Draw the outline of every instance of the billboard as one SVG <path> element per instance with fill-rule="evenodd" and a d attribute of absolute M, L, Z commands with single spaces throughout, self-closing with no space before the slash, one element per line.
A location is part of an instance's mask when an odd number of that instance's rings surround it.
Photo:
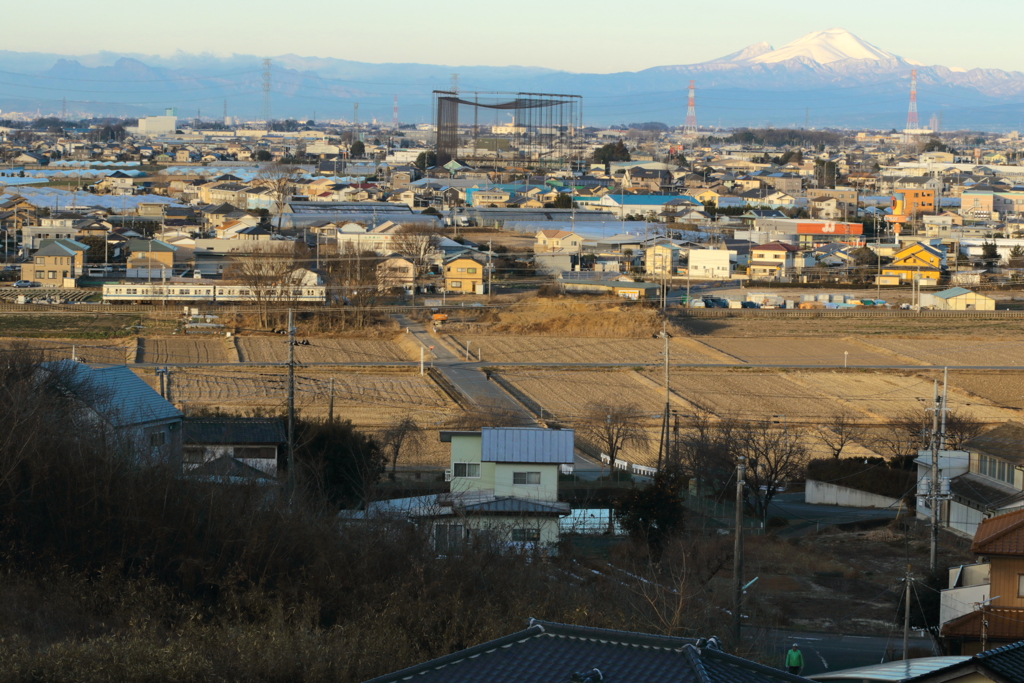
<path fill-rule="evenodd" d="M 816 235 L 861 235 L 863 232 L 863 226 L 859 223 L 850 223 L 826 221 L 801 221 L 797 223 L 797 234 Z"/>

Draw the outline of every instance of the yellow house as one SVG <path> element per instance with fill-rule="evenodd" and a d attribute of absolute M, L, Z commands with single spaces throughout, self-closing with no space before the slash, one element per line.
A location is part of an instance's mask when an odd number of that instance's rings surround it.
<path fill-rule="evenodd" d="M 483 293 L 483 287 L 485 264 L 469 256 L 456 256 L 444 263 L 444 284 L 446 291 L 454 293 Z"/>
<path fill-rule="evenodd" d="M 692 196 L 703 204 L 712 203 L 717 207 L 718 205 L 718 200 L 721 195 L 713 190 L 709 189 L 705 189 L 698 192 L 692 193 L 691 196 Z"/>
<path fill-rule="evenodd" d="M 440 505 L 433 517 L 433 534 L 437 551 L 442 554 L 454 551 L 465 541 L 482 536 L 500 543 L 533 544 L 550 547 L 557 542 L 559 533 L 558 519 L 569 513 L 569 505 L 558 502 L 558 477 L 561 465 L 572 465 L 574 458 L 574 431 L 565 429 L 521 428 L 485 428 L 478 431 L 441 431 L 440 440 L 451 444 L 450 466 L 445 477 L 450 483 L 450 494 L 440 497 Z"/>
<path fill-rule="evenodd" d="M 879 277 L 879 284 L 899 284 L 905 281 L 922 280 L 932 280 L 937 282 L 945 265 L 946 251 L 941 247 L 918 242 L 905 247 L 894 254 L 892 263 L 882 268 L 882 273 Z"/>
<path fill-rule="evenodd" d="M 572 254 L 580 253 L 583 239 L 580 235 L 570 231 L 549 229 L 538 231 L 535 236 L 535 240 L 534 251 L 538 253 L 553 252 L 569 253 Z"/>

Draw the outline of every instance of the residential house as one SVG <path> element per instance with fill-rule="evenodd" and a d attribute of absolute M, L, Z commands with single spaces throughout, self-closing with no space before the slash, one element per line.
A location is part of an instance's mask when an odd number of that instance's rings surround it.
<path fill-rule="evenodd" d="M 981 652 L 963 661 L 949 663 L 928 672 L 906 679 L 903 683 L 948 683 L 952 682 L 965 683 L 1024 683 L 1024 640 Z M 920 659 L 911 659 L 906 664 L 920 662 Z"/>
<path fill-rule="evenodd" d="M 57 287 L 72 288 L 76 287 L 76 279 L 83 274 L 88 246 L 69 239 L 44 240 L 40 249 L 33 254 L 31 261 L 21 264 L 21 279 L 36 282 L 46 287 Z"/>
<path fill-rule="evenodd" d="M 806 683 L 808 679 L 725 653 L 716 638 L 698 640 L 561 624 L 530 619 L 528 627 L 524 630 L 373 679 L 365 683 L 400 683 L 411 680 L 421 683 L 471 683 L 493 681 L 508 683 L 574 682 L 581 683 L 657 682 Z"/>
<path fill-rule="evenodd" d="M 97 191 L 101 193 L 120 195 L 131 195 L 134 191 L 134 178 L 122 171 L 116 171 L 104 178 L 94 186 Z"/>
<path fill-rule="evenodd" d="M 879 284 L 888 285 L 897 285 L 912 281 L 919 281 L 923 284 L 933 284 L 937 283 L 946 265 L 946 249 L 940 245 L 934 245 L 923 242 L 916 242 L 906 246 L 895 253 L 891 263 L 883 267 L 882 274 L 878 276 Z"/>
<path fill-rule="evenodd" d="M 126 278 L 145 278 L 162 279 L 171 277 L 173 273 L 175 252 L 177 252 L 177 247 L 160 240 L 152 239 L 131 239 L 128 244 L 130 254 L 126 263 Z"/>
<path fill-rule="evenodd" d="M 514 197 L 514 193 L 499 189 L 479 189 L 477 190 L 467 190 L 467 197 L 473 207 L 493 207 L 504 208 L 508 201 Z"/>
<path fill-rule="evenodd" d="M 857 214 L 859 198 L 859 192 L 857 188 L 851 187 L 837 187 L 833 188 L 808 188 L 806 191 L 806 196 L 809 202 L 816 199 L 827 198 L 832 198 L 836 200 L 836 207 L 840 213 L 835 217 L 842 216 L 851 216 L 855 217 Z"/>
<path fill-rule="evenodd" d="M 262 478 L 260 474 L 273 478 L 277 477 L 281 452 L 287 442 L 287 435 L 282 420 L 274 418 L 257 418 L 217 417 L 213 418 L 185 418 L 183 425 L 183 471 L 187 474 L 211 474 L 233 470 L 232 476 L 247 478 Z M 253 470 L 249 477 L 245 476 L 249 469 Z M 222 469 L 222 465 L 229 465 L 228 469 Z"/>
<path fill-rule="evenodd" d="M 736 257 L 736 251 L 721 249 L 706 249 L 690 248 L 687 255 L 687 272 L 689 277 L 699 279 L 730 279 L 732 272 L 732 258 Z"/>
<path fill-rule="evenodd" d="M 751 279 L 776 279 L 802 269 L 804 259 L 799 256 L 799 248 L 795 245 L 778 242 L 773 242 L 752 248 L 748 274 Z"/>
<path fill-rule="evenodd" d="M 408 292 L 414 288 L 416 273 L 416 266 L 409 258 L 396 254 L 391 254 L 377 265 L 377 280 L 379 289 L 387 290 L 400 288 Z"/>
<path fill-rule="evenodd" d="M 148 385 L 126 365 L 114 365 L 94 367 L 78 361 L 65 360 L 40 364 L 41 371 L 53 374 L 59 381 L 69 383 L 69 388 L 81 400 L 83 420 L 98 421 L 107 427 L 107 432 L 112 442 L 132 449 L 136 462 L 140 464 L 156 461 L 180 462 L 181 453 L 182 413 Z M 73 429 L 73 425 L 61 425 L 61 428 Z"/>
<path fill-rule="evenodd" d="M 443 262 L 444 287 L 447 292 L 454 293 L 484 293 L 484 280 L 486 263 L 471 256 L 458 255 L 446 260 Z"/>
<path fill-rule="evenodd" d="M 839 205 L 839 201 L 833 197 L 821 197 L 810 200 L 809 206 L 810 213 L 813 218 L 829 220 L 834 220 L 842 217 L 843 212 Z"/>
<path fill-rule="evenodd" d="M 535 238 L 534 253 L 558 252 L 572 254 L 577 254 L 581 252 L 583 241 L 583 237 L 571 231 L 561 230 L 541 230 L 536 233 Z"/>
<path fill-rule="evenodd" d="M 941 623 L 941 637 L 944 648 L 949 654 L 972 655 L 988 649 L 1024 640 L 1024 509 L 986 519 L 979 525 L 971 547 L 971 552 L 983 558 L 981 563 L 957 569 L 950 588 L 942 593 L 940 614 L 947 617 L 959 613 L 963 614 Z M 964 601 L 982 597 L 972 604 L 964 605 Z"/>

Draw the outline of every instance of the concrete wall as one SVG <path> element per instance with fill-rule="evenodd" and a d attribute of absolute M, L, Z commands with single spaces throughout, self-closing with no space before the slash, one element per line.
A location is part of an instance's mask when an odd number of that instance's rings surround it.
<path fill-rule="evenodd" d="M 879 508 L 894 507 L 899 505 L 899 500 L 850 488 L 808 479 L 806 483 L 805 496 L 805 502 L 809 504 L 820 504 L 846 506 L 850 507 Z"/>

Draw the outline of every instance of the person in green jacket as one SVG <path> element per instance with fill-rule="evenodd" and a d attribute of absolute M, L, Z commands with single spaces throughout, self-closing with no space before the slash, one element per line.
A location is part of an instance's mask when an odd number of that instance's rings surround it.
<path fill-rule="evenodd" d="M 801 652 L 798 648 L 798 645 L 794 643 L 791 650 L 787 651 L 785 663 L 789 673 L 799 675 L 804 665 L 803 657 Z"/>

